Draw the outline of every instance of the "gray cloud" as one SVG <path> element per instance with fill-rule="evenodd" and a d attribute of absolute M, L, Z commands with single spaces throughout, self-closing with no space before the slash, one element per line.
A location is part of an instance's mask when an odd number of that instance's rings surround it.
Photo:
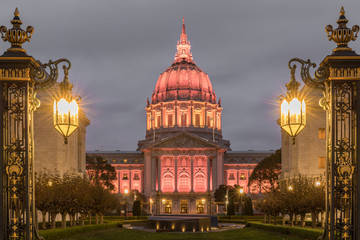
<path fill-rule="evenodd" d="M 217 96 L 222 98 L 223 108 L 223 138 L 231 140 L 233 150 L 260 149 L 277 149 L 280 145 L 280 132 L 276 122 L 278 108 L 276 98 L 281 92 L 290 75 L 286 64 L 291 57 L 309 58 L 318 63 L 336 46 L 327 40 L 324 28 L 328 23 L 335 26 L 341 4 L 344 4 L 349 25 L 360 24 L 360 17 L 355 10 L 360 8 L 360 1 L 350 0 L 340 3 L 334 0 L 306 0 L 302 1 L 270 0 L 239 1 L 235 0 L 219 1 L 212 0 L 160 1 L 137 0 L 131 1 L 116 1 L 74 0 L 51 1 L 41 0 L 23 1 L 3 0 L 0 12 L 0 24 L 10 27 L 9 21 L 17 5 L 25 27 L 32 24 L 35 28 L 32 41 L 23 45 L 29 54 L 44 62 L 50 59 L 65 57 L 71 60 L 73 67 L 70 72 L 70 80 L 76 83 L 78 91 L 83 97 L 84 106 L 92 122 L 87 131 L 87 150 L 97 149 L 101 146 L 109 150 L 136 150 L 138 140 L 145 136 L 145 110 L 146 98 L 151 96 L 158 77 L 172 62 L 181 28 L 181 18 L 185 17 L 188 36 L 191 42 L 195 63 L 209 75 Z M 355 42 L 350 44 L 355 50 L 360 48 L 359 42 Z M 0 47 L 0 51 L 4 51 L 9 43 L 2 43 Z"/>

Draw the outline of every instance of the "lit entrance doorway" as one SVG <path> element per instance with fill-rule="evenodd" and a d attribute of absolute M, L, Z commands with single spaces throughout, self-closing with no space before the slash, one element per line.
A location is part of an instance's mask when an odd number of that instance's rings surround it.
<path fill-rule="evenodd" d="M 205 213 L 204 209 L 205 211 L 205 199 L 201 199 L 203 200 L 196 200 L 196 213 L 199 214 L 203 214 Z"/>
<path fill-rule="evenodd" d="M 173 213 L 172 212 L 172 200 L 168 200 L 164 199 L 162 201 L 164 209 L 164 213 L 169 214 Z"/>
<path fill-rule="evenodd" d="M 180 213 L 183 214 L 187 214 L 188 212 L 188 200 L 180 200 Z"/>

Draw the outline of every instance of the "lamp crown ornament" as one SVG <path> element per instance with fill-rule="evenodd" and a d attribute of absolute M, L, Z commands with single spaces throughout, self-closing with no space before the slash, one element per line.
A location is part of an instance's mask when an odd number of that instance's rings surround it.
<path fill-rule="evenodd" d="M 333 29 L 332 25 L 328 25 L 325 27 L 325 31 L 326 31 L 328 35 L 329 41 L 333 41 L 337 43 L 337 47 L 333 50 L 334 52 L 339 51 L 352 51 L 352 50 L 349 46 L 348 48 L 348 44 L 350 41 L 354 41 L 357 39 L 357 35 L 360 29 L 358 25 L 354 25 L 351 30 L 346 26 L 348 22 L 348 21 L 345 16 L 345 11 L 343 7 L 341 7 L 339 19 L 337 20 L 338 28 L 334 29 Z"/>
<path fill-rule="evenodd" d="M 0 26 L 0 30 L 1 36 L 4 42 L 8 41 L 11 45 L 11 47 L 6 51 L 11 52 L 26 52 L 26 50 L 22 48 L 22 44 L 26 42 L 29 42 L 34 31 L 34 29 L 31 25 L 26 28 L 26 31 L 21 28 L 22 23 L 23 23 L 20 19 L 20 15 L 18 9 L 19 8 L 16 8 L 14 14 L 14 19 L 10 21 L 13 26 L 11 29 L 8 29 L 4 26 Z"/>
<path fill-rule="evenodd" d="M 296 97 L 297 92 L 300 86 L 300 83 L 296 80 L 295 75 L 295 73 L 296 65 L 294 65 L 290 67 L 291 71 L 291 76 L 290 80 L 286 85 L 288 92 L 287 96 L 290 97 Z"/>

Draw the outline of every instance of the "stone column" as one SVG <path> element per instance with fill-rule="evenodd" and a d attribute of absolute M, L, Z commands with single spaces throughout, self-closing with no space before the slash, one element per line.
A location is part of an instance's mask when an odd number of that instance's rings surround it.
<path fill-rule="evenodd" d="M 220 186 L 219 185 L 223 184 L 223 158 L 224 152 L 222 149 L 217 152 L 217 156 L 216 161 L 217 159 L 216 165 L 217 169 L 216 169 L 217 174 L 216 189 Z"/>
<path fill-rule="evenodd" d="M 210 159 L 211 158 L 207 157 L 207 192 L 210 192 L 210 173 L 211 175 L 210 168 Z"/>
<path fill-rule="evenodd" d="M 173 192 L 178 193 L 178 170 L 177 172 L 178 168 L 177 165 L 178 161 L 178 157 L 175 157 L 175 191 Z"/>
<path fill-rule="evenodd" d="M 193 193 L 194 192 L 193 188 L 194 184 L 194 180 L 193 173 L 194 175 L 193 164 L 194 166 L 193 161 L 193 157 L 191 157 L 191 170 L 190 168 L 191 172 L 190 170 L 191 174 L 191 191 L 189 192 Z"/>
<path fill-rule="evenodd" d="M 213 161 L 212 166 L 213 170 L 212 168 L 212 180 L 213 190 L 217 189 L 217 176 L 218 178 L 217 169 L 217 157 L 216 157 L 211 161 Z"/>
<path fill-rule="evenodd" d="M 141 192 L 144 193 L 144 170 L 141 170 Z"/>
<path fill-rule="evenodd" d="M 120 176 L 120 171 L 117 171 L 118 186 L 118 193 L 120 193 L 121 189 L 121 179 L 120 181 L 121 177 L 120 179 L 121 174 Z"/>
<path fill-rule="evenodd" d="M 174 112 L 175 119 L 174 126 L 178 126 L 178 116 L 177 118 L 178 114 L 178 108 L 177 103 L 175 103 Z"/>
<path fill-rule="evenodd" d="M 156 191 L 156 168 L 157 170 L 156 164 L 156 160 L 155 158 L 151 158 L 151 172 L 150 176 L 151 182 L 151 191 L 154 192 Z M 148 186 L 148 184 L 146 181 L 145 187 L 146 186 Z M 146 175 L 149 175 L 147 174 L 149 173 L 145 172 Z M 146 178 L 146 180 L 147 182 L 148 178 Z M 144 190 L 147 191 L 147 190 L 148 189 Z"/>
<path fill-rule="evenodd" d="M 237 182 L 236 180 L 238 186 L 239 184 L 239 170 L 237 170 Z"/>
<path fill-rule="evenodd" d="M 157 159 L 158 163 L 158 191 L 161 192 L 161 159 Z"/>
<path fill-rule="evenodd" d="M 152 181 L 152 176 L 154 176 L 154 174 L 152 172 L 154 168 L 152 165 L 151 153 L 149 150 L 145 150 L 147 151 L 144 151 L 144 168 L 142 181 L 143 189 L 142 191 L 144 192 L 146 196 L 150 196 L 152 190 L 153 191 L 156 189 L 153 189 L 155 185 Z"/>
<path fill-rule="evenodd" d="M 132 189 L 131 187 L 132 179 L 132 173 L 131 175 L 132 171 L 130 169 L 129 171 L 129 191 L 133 190 Z"/>

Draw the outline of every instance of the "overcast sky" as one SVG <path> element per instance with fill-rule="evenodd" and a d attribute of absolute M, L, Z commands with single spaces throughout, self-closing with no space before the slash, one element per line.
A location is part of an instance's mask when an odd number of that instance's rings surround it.
<path fill-rule="evenodd" d="M 22 27 L 32 25 L 35 29 L 31 42 L 23 45 L 28 54 L 43 62 L 65 57 L 72 61 L 72 68 L 69 73 L 70 81 L 76 85 L 76 90 L 83 98 L 82 104 L 92 124 L 87 129 L 87 150 L 96 150 L 103 146 L 103 150 L 136 150 L 137 141 L 145 137 L 145 113 L 146 99 L 151 96 L 159 76 L 172 62 L 181 30 L 182 17 L 185 16 L 186 30 L 191 43 L 194 60 L 199 67 L 209 75 L 217 96 L 222 98 L 223 114 L 223 138 L 231 141 L 232 150 L 265 150 L 280 148 L 280 130 L 276 122 L 278 115 L 277 95 L 281 94 L 290 76 L 286 63 L 293 57 L 312 60 L 318 64 L 326 55 L 331 53 L 336 44 L 328 41 L 324 27 L 331 23 L 336 29 L 339 9 L 344 6 L 350 27 L 355 24 L 360 24 L 360 0 L 261 0 L 235 1 L 225 0 L 220 1 L 200 0 L 177 1 L 129 0 L 22 0 L 1 0 L 0 24 L 9 27 L 15 7 L 19 8 L 21 19 L 24 23 Z M 349 45 L 360 53 L 360 40 Z M 9 43 L 0 43 L 0 53 L 9 48 Z"/>

